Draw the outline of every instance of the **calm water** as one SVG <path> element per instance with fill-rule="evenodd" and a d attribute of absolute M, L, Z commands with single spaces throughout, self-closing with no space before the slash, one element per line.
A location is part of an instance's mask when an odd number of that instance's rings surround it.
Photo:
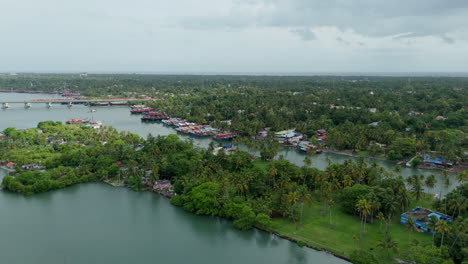
<path fill-rule="evenodd" d="M 78 185 L 52 192 L 26 197 L 0 190 L 0 247 L 1 263 L 16 264 L 32 263 L 45 264 L 95 264 L 110 263 L 117 264 L 140 263 L 198 263 L 202 264 L 215 263 L 323 263 L 342 264 L 346 262 L 325 253 L 299 247 L 294 243 L 278 238 L 267 233 L 254 230 L 244 232 L 234 229 L 229 221 L 213 217 L 196 216 L 170 204 L 168 200 L 152 193 L 137 193 L 125 188 L 116 188 L 103 184 L 96 183 Z M 5 172 L 0 169 L 0 179 Z"/>
<path fill-rule="evenodd" d="M 9 109 L 4 110 L 0 110 L 0 131 L 8 127 L 25 128 L 35 127 L 39 121 L 47 120 L 62 121 L 72 118 L 91 118 L 102 121 L 105 125 L 112 126 L 120 130 L 130 131 L 139 135 L 145 137 L 149 134 L 158 135 L 165 135 L 174 134 L 175 130 L 169 127 L 166 127 L 159 123 L 142 123 L 140 120 L 141 115 L 131 115 L 128 107 L 124 106 L 94 107 L 91 108 L 83 105 L 76 105 L 70 108 L 64 105 L 54 104 L 49 110 L 43 103 L 35 104 L 29 109 L 25 109 L 23 104 L 12 104 Z M 421 174 L 426 175 L 435 174 L 437 181 L 436 187 L 429 189 L 426 186 L 426 192 L 433 193 L 446 193 L 456 187 L 458 183 L 453 175 L 451 177 L 451 184 L 447 189 L 444 185 L 444 180 L 439 171 L 415 169 L 413 168 L 402 167 L 400 174 L 405 177 L 415 174 Z M 328 167 L 327 158 L 336 163 L 341 163 L 348 159 L 355 159 L 355 158 L 329 153 L 323 153 L 312 157 L 313 166 L 322 170 Z M 0 93 L 0 102 L 3 100 L 21 100 L 58 97 L 55 95 Z M 305 155 L 294 149 L 283 148 L 277 156 L 281 155 L 295 164 L 302 167 Z M 212 140 L 208 138 L 199 139 L 186 136 L 180 138 L 193 139 L 195 144 L 202 147 L 207 147 Z M 395 170 L 394 163 L 383 161 L 375 161 L 378 165 L 383 167 L 388 170 Z M 96 113 L 91 113 L 89 109 L 96 109 Z M 370 164 L 374 160 L 367 160 Z"/>
<path fill-rule="evenodd" d="M 295 244 L 263 232 L 253 231 L 242 232 L 234 229 L 229 221 L 217 218 L 196 216 L 171 205 L 166 199 L 150 193 L 137 193 L 124 188 L 114 188 L 104 184 L 96 184 L 79 185 L 53 192 L 26 197 L 8 192 L 0 191 L 0 249 L 1 263 L 51 263 L 147 263 L 151 262 L 170 263 L 315 263 L 346 263 L 339 259 L 321 252 L 299 247 Z M 35 127 L 40 120 L 65 121 L 70 118 L 93 118 L 121 130 L 126 130 L 144 136 L 173 134 L 176 130 L 157 124 L 141 124 L 139 115 L 130 115 L 128 107 L 92 107 L 98 111 L 90 114 L 89 107 L 79 106 L 67 107 L 58 104 L 47 110 L 44 104 L 33 104 L 32 109 L 24 109 L 23 104 L 16 104 L 5 110 L 0 110 L 0 130 L 10 127 L 23 128 Z M 324 153 L 312 157 L 313 166 L 323 170 L 327 165 L 327 157 L 333 162 L 342 162 L 350 157 Z M 0 100 L 20 100 L 55 97 L 50 95 L 6 94 L 0 93 Z M 299 166 L 303 165 L 304 155 L 294 150 L 286 149 L 278 153 Z M 434 174 L 440 176 L 439 172 L 404 168 L 401 175 L 422 174 Z M 209 144 L 210 139 L 194 139 L 197 145 L 205 147 Z M 377 161 L 379 165 L 389 169 L 395 168 L 392 163 Z M 4 177 L 5 171 L 0 170 L 0 178 Z M 439 187 L 435 187 L 432 192 L 439 192 Z"/>

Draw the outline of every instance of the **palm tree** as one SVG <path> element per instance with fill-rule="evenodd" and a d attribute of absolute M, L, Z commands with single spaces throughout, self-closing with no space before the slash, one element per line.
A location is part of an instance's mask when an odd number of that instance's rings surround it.
<path fill-rule="evenodd" d="M 372 208 L 371 209 L 371 204 L 365 199 L 359 199 L 356 205 L 357 209 L 360 213 L 361 217 L 361 223 L 365 224 L 364 225 L 364 234 L 365 232 L 365 225 L 367 220 L 367 216 L 370 215 Z"/>
<path fill-rule="evenodd" d="M 354 184 L 354 180 L 348 175 L 344 176 L 344 177 L 342 181 L 342 183 L 344 187 L 351 186 Z"/>
<path fill-rule="evenodd" d="M 396 252 L 397 248 L 398 245 L 396 241 L 394 241 L 388 232 L 386 232 L 383 238 L 383 239 L 378 242 L 378 246 L 386 250 L 388 258 L 390 255 L 390 249 L 392 249 Z"/>
<path fill-rule="evenodd" d="M 448 206 L 453 215 L 455 215 L 459 216 L 466 210 L 468 202 L 466 198 L 463 195 L 457 194 L 451 199 L 450 200 Z"/>
<path fill-rule="evenodd" d="M 432 174 L 428 176 L 425 181 L 425 186 L 429 188 L 434 188 L 434 187 L 437 182 L 437 181 L 434 175 Z"/>
<path fill-rule="evenodd" d="M 382 225 L 382 221 L 385 221 L 386 219 L 383 213 L 381 212 L 379 212 L 376 218 L 379 220 L 380 220 L 379 232 L 381 229 Z"/>
<path fill-rule="evenodd" d="M 458 183 L 464 183 L 462 182 L 468 181 L 468 170 L 464 170 L 464 171 L 460 172 L 456 175 L 456 179 L 460 182 Z"/>
<path fill-rule="evenodd" d="M 312 165 L 312 161 L 309 155 L 307 155 L 306 157 L 305 155 L 304 162 L 303 160 L 305 166 L 308 168 L 310 168 Z"/>
<path fill-rule="evenodd" d="M 394 172 L 399 173 L 403 170 L 402 169 L 400 165 L 396 165 L 394 169 Z"/>
<path fill-rule="evenodd" d="M 417 231 L 416 221 L 411 217 L 408 217 L 408 218 L 405 224 L 407 232 L 408 230 L 408 241 L 410 245 L 411 239 L 411 233 Z"/>
<path fill-rule="evenodd" d="M 438 233 L 442 233 L 442 234 L 441 242 L 440 247 L 442 251 L 443 242 L 445 233 L 449 231 L 449 227 L 446 221 L 442 219 L 438 221 L 435 227 L 435 229 Z"/>
<path fill-rule="evenodd" d="M 439 219 L 438 218 L 436 215 L 431 215 L 433 216 L 429 217 L 427 224 L 427 228 L 431 230 L 432 236 L 432 245 L 434 245 L 434 237 L 436 232 L 435 231 L 436 226 Z"/>
<path fill-rule="evenodd" d="M 450 248 L 451 249 L 452 249 L 458 239 L 460 235 L 466 233 L 466 231 L 468 227 L 468 223 L 467 219 L 461 219 L 461 217 L 458 218 L 460 218 L 459 220 L 461 221 L 457 221 L 457 223 L 452 227 L 457 234 Z"/>
<path fill-rule="evenodd" d="M 424 176 L 422 175 L 412 175 L 407 179 L 407 183 L 411 186 L 411 190 L 414 192 L 416 200 L 420 200 L 422 194 L 424 190 L 422 183 Z"/>

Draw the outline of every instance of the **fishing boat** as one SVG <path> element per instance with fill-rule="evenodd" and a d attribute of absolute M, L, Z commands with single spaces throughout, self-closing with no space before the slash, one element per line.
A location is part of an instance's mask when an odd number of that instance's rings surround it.
<path fill-rule="evenodd" d="M 130 111 L 132 115 L 133 114 L 144 114 L 148 113 L 152 111 L 154 111 L 154 109 L 149 107 L 144 107 L 146 108 L 134 108 Z"/>
<path fill-rule="evenodd" d="M 159 111 L 155 112 L 149 112 L 142 117 L 141 120 L 143 122 L 155 122 L 164 120 L 170 118 L 164 112 L 160 112 Z"/>
<path fill-rule="evenodd" d="M 113 106 L 123 105 L 127 105 L 128 103 L 128 101 L 112 101 L 108 103 Z"/>
<path fill-rule="evenodd" d="M 26 108 L 30 108 L 31 107 L 31 103 L 28 102 L 27 104 L 26 102 L 24 107 Z"/>
<path fill-rule="evenodd" d="M 83 119 L 68 119 L 66 122 L 66 124 L 90 124 L 90 120 L 86 118 L 81 118 Z"/>
<path fill-rule="evenodd" d="M 6 109 L 9 108 L 9 104 L 7 103 L 3 103 L 2 108 L 2 109 Z"/>
<path fill-rule="evenodd" d="M 90 127 L 94 129 L 98 129 L 101 128 L 102 124 L 102 122 L 97 120 L 96 121 L 92 120 L 94 121 L 90 121 L 87 125 L 86 123 L 85 125 Z"/>
<path fill-rule="evenodd" d="M 237 136 L 233 133 L 227 132 L 223 132 L 218 134 L 214 137 L 216 139 L 214 140 L 223 141 L 229 141 L 236 137 Z"/>
<path fill-rule="evenodd" d="M 147 108 L 147 106 L 145 105 L 131 105 L 131 107 L 130 105 L 131 109 L 140 108 Z"/>
<path fill-rule="evenodd" d="M 109 102 L 90 102 L 90 104 L 88 105 L 93 106 L 109 106 Z"/>

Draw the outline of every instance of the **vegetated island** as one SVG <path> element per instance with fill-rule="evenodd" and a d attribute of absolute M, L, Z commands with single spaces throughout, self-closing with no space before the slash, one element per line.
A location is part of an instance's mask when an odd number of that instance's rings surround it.
<path fill-rule="evenodd" d="M 2 180 L 2 187 L 7 190 L 28 195 L 49 191 L 80 183 L 101 181 L 120 186 L 127 186 L 136 191 L 153 190 L 171 198 L 171 203 L 196 214 L 216 216 L 232 219 L 235 227 L 244 230 L 256 227 L 294 241 L 299 245 L 324 250 L 357 263 L 392 263 L 398 260 L 419 263 L 461 263 L 466 257 L 467 237 L 466 230 L 466 207 L 468 194 L 467 171 L 458 174 L 457 178 L 462 184 L 441 200 L 432 201 L 431 196 L 424 193 L 424 188 L 435 186 L 434 178 L 414 175 L 405 182 L 396 172 L 386 171 L 382 168 L 368 165 L 362 159 L 356 162 L 348 161 L 342 164 L 330 164 L 324 172 L 313 167 L 307 155 L 303 167 L 298 167 L 283 159 L 268 161 L 254 158 L 247 153 L 238 150 L 228 155 L 223 150 L 213 155 L 213 144 L 207 149 L 196 148 L 190 141 L 182 141 L 175 135 L 153 137 L 149 135 L 146 140 L 128 132 L 119 132 L 109 126 L 98 129 L 76 125 L 64 125 L 59 122 L 43 121 L 34 129 L 18 130 L 10 128 L 4 130 L 0 143 L 0 161 L 13 170 Z M 423 219 L 399 216 L 416 214 L 430 208 L 440 217 Z M 425 222 L 424 228 L 420 228 L 421 221 Z M 420 231 L 429 230 L 433 235 Z"/>

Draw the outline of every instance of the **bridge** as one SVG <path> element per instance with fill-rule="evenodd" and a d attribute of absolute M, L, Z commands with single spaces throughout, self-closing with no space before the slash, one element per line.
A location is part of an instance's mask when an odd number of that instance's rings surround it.
<path fill-rule="evenodd" d="M 17 103 L 23 104 L 27 107 L 31 107 L 32 104 L 36 104 L 41 103 L 46 105 L 46 107 L 50 107 L 54 104 L 66 104 L 70 106 L 74 104 L 105 105 L 127 105 L 129 101 L 151 101 L 156 99 L 154 98 L 148 97 L 146 98 L 120 98 L 98 99 L 68 99 L 64 98 L 56 99 L 45 99 L 23 100 L 14 100 L 6 101 L 0 100 L 0 104 L 2 104 L 2 108 L 8 108 L 10 104 L 19 104 Z"/>

